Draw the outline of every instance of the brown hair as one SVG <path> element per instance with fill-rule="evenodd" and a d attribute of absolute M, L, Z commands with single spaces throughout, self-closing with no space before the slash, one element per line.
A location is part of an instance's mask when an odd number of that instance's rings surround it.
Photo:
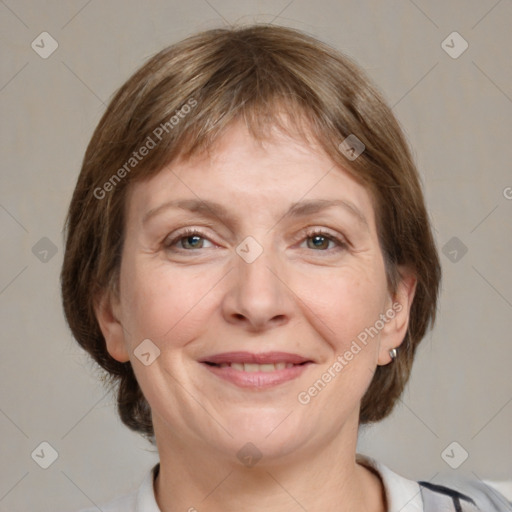
<path fill-rule="evenodd" d="M 395 363 L 378 367 L 361 405 L 360 423 L 379 421 L 390 413 L 409 377 L 416 348 L 434 321 L 441 271 L 417 172 L 403 134 L 391 111 L 360 69 L 346 57 L 327 45 L 299 31 L 277 26 L 254 25 L 235 29 L 215 29 L 197 34 L 159 52 L 131 77 L 115 94 L 97 127 L 88 146 L 66 220 L 66 244 L 61 279 L 64 312 L 76 340 L 108 374 L 111 384 L 117 386 L 118 410 L 123 423 L 153 440 L 154 436 L 150 408 L 138 385 L 130 362 L 120 363 L 109 355 L 94 312 L 95 300 L 102 291 L 117 293 L 123 242 L 127 190 L 130 183 L 149 178 L 177 158 L 186 158 L 208 149 L 233 121 L 243 119 L 256 140 L 264 140 L 271 125 L 286 131 L 293 127 L 305 137 L 311 134 L 336 164 L 341 165 L 368 189 L 373 201 L 380 244 L 385 259 L 389 290 L 394 293 L 399 279 L 398 266 L 405 265 L 413 269 L 418 280 L 407 332 Z M 355 135 L 365 146 L 363 153 L 353 161 L 338 146 L 348 135 Z"/>

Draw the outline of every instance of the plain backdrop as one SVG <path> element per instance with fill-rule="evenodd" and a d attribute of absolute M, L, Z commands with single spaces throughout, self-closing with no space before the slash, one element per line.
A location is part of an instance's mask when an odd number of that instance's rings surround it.
<path fill-rule="evenodd" d="M 512 168 L 512 2 L 508 0 L 409 1 L 279 0 L 102 1 L 97 0 L 49 1 L 7 0 L 0 2 L 1 73 L 0 88 L 2 154 L 0 200 L 1 251 L 0 284 L 1 332 L 0 382 L 0 512 L 71 511 L 106 500 L 135 486 L 158 458 L 152 447 L 118 421 L 113 398 L 105 391 L 92 364 L 75 343 L 64 321 L 60 300 L 59 277 L 63 247 L 62 226 L 86 145 L 113 92 L 149 57 L 162 48 L 200 30 L 236 23 L 269 22 L 301 29 L 329 43 L 357 60 L 381 89 L 406 132 L 420 170 L 442 260 L 444 277 L 437 325 L 421 344 L 409 386 L 391 418 L 362 432 L 359 451 L 375 457 L 409 478 L 436 481 L 443 475 L 467 475 L 473 478 L 504 480 L 512 478 L 512 283 L 511 262 Z M 37 452 L 54 453 L 40 442 L 48 442 L 59 457 L 45 470 L 37 462 Z"/>

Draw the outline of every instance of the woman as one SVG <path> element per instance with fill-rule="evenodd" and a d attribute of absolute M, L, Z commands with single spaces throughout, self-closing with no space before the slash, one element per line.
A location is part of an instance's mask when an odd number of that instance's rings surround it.
<path fill-rule="evenodd" d="M 77 340 L 108 373 L 118 389 L 118 411 L 123 422 L 155 443 L 161 459 L 138 490 L 103 507 L 102 511 L 287 510 L 361 511 L 478 510 L 477 503 L 490 503 L 492 491 L 460 493 L 454 490 L 402 478 L 378 462 L 355 454 L 359 425 L 378 421 L 390 414 L 408 379 L 416 348 L 434 321 L 440 276 L 440 266 L 416 170 L 396 119 L 359 68 L 328 46 L 295 30 L 271 26 L 255 26 L 234 30 L 213 30 L 198 34 L 158 53 L 125 83 L 112 100 L 89 144 L 68 214 L 66 252 L 61 278 L 66 317 Z"/>

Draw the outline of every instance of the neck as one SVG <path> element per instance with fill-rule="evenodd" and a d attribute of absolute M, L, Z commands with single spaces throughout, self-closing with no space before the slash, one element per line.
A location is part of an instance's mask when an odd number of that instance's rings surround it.
<path fill-rule="evenodd" d="M 368 469 L 355 462 L 355 443 L 348 447 L 338 446 L 334 443 L 322 450 L 312 450 L 299 458 L 295 453 L 284 459 L 266 461 L 262 459 L 252 467 L 246 467 L 197 445 L 193 449 L 189 443 L 167 441 L 166 444 L 158 443 L 160 458 L 160 470 L 155 483 L 155 493 L 159 507 L 162 512 L 190 511 L 233 512 L 241 510 L 252 512 L 264 510 L 270 512 L 286 512 L 294 510 L 322 510 L 328 512 L 346 512 L 355 510 L 369 512 L 385 512 L 385 501 L 382 484 L 379 477 Z"/>

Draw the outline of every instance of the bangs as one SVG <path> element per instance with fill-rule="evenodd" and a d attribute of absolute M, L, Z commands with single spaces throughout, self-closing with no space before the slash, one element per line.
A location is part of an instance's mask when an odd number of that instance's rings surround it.
<path fill-rule="evenodd" d="M 187 160 L 200 155 L 209 154 L 214 150 L 217 141 L 223 136 L 225 132 L 236 124 L 240 124 L 245 127 L 252 138 L 259 143 L 272 142 L 278 135 L 284 135 L 310 145 L 325 146 L 318 120 L 313 112 L 294 99 L 274 97 L 264 103 L 254 99 L 239 106 L 235 112 L 231 111 L 227 114 L 213 110 L 208 113 L 211 124 L 207 130 L 201 120 L 191 119 L 189 124 L 185 127 L 174 144 L 175 149 L 170 149 L 164 166 L 169 164 L 176 160 Z"/>
<path fill-rule="evenodd" d="M 147 179 L 176 160 L 187 160 L 193 157 L 210 153 L 221 136 L 234 125 L 240 123 L 257 142 L 272 142 L 278 132 L 310 145 L 319 146 L 334 159 L 341 160 L 337 146 L 341 140 L 339 136 L 333 137 L 334 130 L 331 122 L 322 113 L 322 108 L 315 108 L 318 101 L 306 100 L 314 95 L 296 80 L 272 81 L 259 67 L 253 67 L 250 73 L 228 83 L 216 84 L 212 80 L 207 90 L 203 87 L 195 91 L 178 106 L 174 104 L 155 112 L 165 111 L 165 115 L 155 119 L 148 119 L 147 126 L 139 130 L 145 135 L 142 139 L 126 149 L 124 161 L 150 137 L 155 142 L 155 146 L 135 172 L 131 173 L 131 181 Z M 193 103 L 194 108 L 185 108 Z M 189 113 L 183 114 L 184 108 Z M 146 107 L 141 105 L 141 111 Z"/>
<path fill-rule="evenodd" d="M 348 162 L 339 156 L 338 144 L 353 132 L 370 148 L 371 142 L 359 128 L 361 119 L 355 104 L 368 105 L 369 96 L 364 97 L 361 78 L 351 62 L 334 54 L 332 48 L 304 35 L 299 37 L 291 30 L 281 29 L 278 38 L 271 28 L 260 27 L 254 30 L 227 31 L 221 29 L 191 37 L 177 45 L 159 52 L 117 92 L 104 115 L 105 120 L 117 119 L 117 130 L 109 129 L 109 140 L 103 140 L 101 122 L 90 148 L 109 147 L 109 153 L 101 168 L 122 168 L 148 141 L 149 151 L 143 150 L 146 155 L 123 173 L 127 181 L 147 178 L 178 158 L 186 159 L 211 149 L 218 138 L 235 122 L 242 122 L 257 142 L 273 138 L 274 129 L 309 143 L 318 143 L 335 161 Z M 105 178 L 103 171 L 98 171 L 98 182 Z"/>

